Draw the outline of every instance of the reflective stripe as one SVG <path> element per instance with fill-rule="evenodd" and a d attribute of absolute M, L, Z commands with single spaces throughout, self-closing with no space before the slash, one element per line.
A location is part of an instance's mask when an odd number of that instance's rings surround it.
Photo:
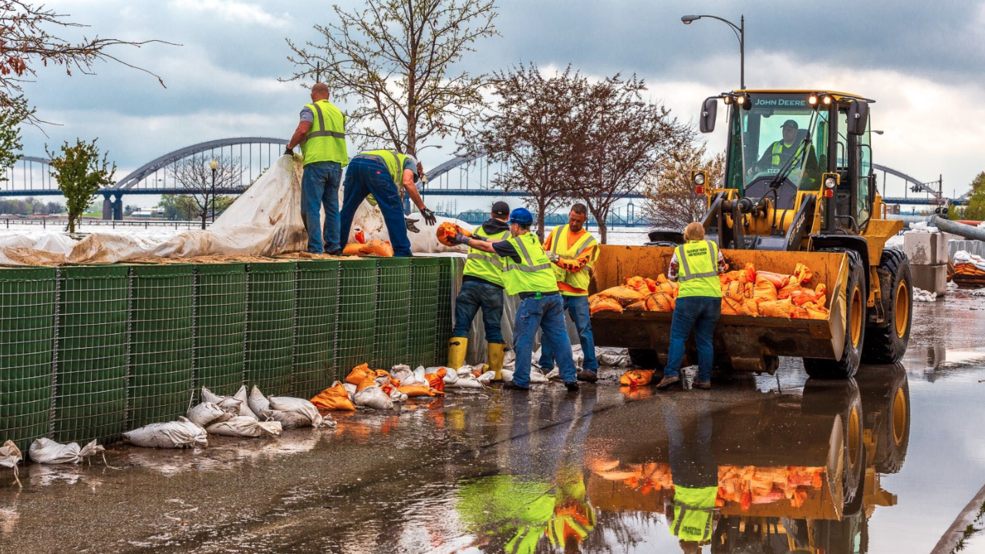
<path fill-rule="evenodd" d="M 713 520 L 713 516 L 715 512 L 715 508 L 702 508 L 691 506 L 682 502 L 675 501 L 674 503 L 681 507 L 673 533 L 676 536 L 680 537 L 680 530 L 688 510 L 708 513 L 710 517 L 706 518 L 704 529 L 702 532 L 702 541 L 710 539 L 711 535 L 711 525 Z"/>
<path fill-rule="evenodd" d="M 467 255 L 467 259 L 482 261 L 487 262 L 503 271 L 504 269 L 503 264 L 498 260 L 491 258 L 491 257 L 479 254 L 471 253 Z"/>
<path fill-rule="evenodd" d="M 522 255 L 526 261 L 529 266 L 533 266 L 533 262 L 531 257 L 525 246 L 522 241 L 517 241 L 517 245 L 519 246 Z"/>
<path fill-rule="evenodd" d="M 345 138 L 347 134 L 331 131 L 318 131 L 309 133 L 305 136 L 304 141 L 311 137 L 321 137 L 323 136 L 337 138 Z"/>
<path fill-rule="evenodd" d="M 309 138 L 327 136 L 327 137 L 340 138 L 345 139 L 346 134 L 333 131 L 326 131 L 325 126 L 324 117 L 320 106 L 315 102 L 312 103 L 317 113 L 318 127 L 317 131 L 307 133 L 302 139 L 301 144 L 305 144 Z"/>
<path fill-rule="evenodd" d="M 511 264 L 503 270 L 508 271 L 517 270 L 525 272 L 536 272 L 542 270 L 551 268 L 550 264 L 546 264 L 535 266 L 526 266 Z"/>
<path fill-rule="evenodd" d="M 718 275 L 717 269 L 718 265 L 717 253 L 716 249 L 711 241 L 706 240 L 712 260 L 712 266 L 717 270 L 710 272 L 692 274 L 685 253 L 684 255 L 683 245 L 677 247 L 677 258 L 683 267 L 685 274 L 684 276 L 678 276 L 678 281 L 682 282 L 698 278 L 714 277 Z"/>
<path fill-rule="evenodd" d="M 577 250 L 576 257 L 581 255 L 586 249 L 590 247 L 594 247 L 597 243 L 594 237 L 591 237 Z"/>

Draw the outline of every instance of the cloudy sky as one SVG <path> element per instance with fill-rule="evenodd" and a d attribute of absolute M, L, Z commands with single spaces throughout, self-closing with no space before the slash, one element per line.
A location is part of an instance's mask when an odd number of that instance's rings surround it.
<path fill-rule="evenodd" d="M 985 166 L 985 1 L 908 2 L 869 0 L 826 10 L 823 4 L 800 2 L 688 2 L 673 0 L 499 0 L 497 26 L 502 36 L 482 41 L 461 66 L 471 72 L 487 72 L 530 61 L 548 70 L 569 64 L 592 76 L 635 73 L 647 81 L 653 99 L 665 103 L 680 120 L 693 121 L 702 98 L 738 86 L 738 41 L 725 24 L 705 19 L 686 27 L 679 19 L 683 14 L 713 14 L 738 22 L 740 14 L 746 16 L 746 82 L 748 87 L 827 88 L 854 92 L 878 100 L 873 109 L 873 127 L 885 133 L 874 138 L 875 161 L 929 182 L 943 174 L 946 192 L 964 193 L 973 177 Z M 300 42 L 319 38 L 311 26 L 333 21 L 329 2 L 225 0 L 97 1 L 53 0 L 46 3 L 75 22 L 90 24 L 85 34 L 134 40 L 162 39 L 182 46 L 150 45 L 138 50 L 122 48 L 113 53 L 164 78 L 166 90 L 152 77 L 115 64 L 99 65 L 95 76 L 65 76 L 56 69 L 40 69 L 37 80 L 25 87 L 41 118 L 61 125 L 24 131 L 25 155 L 43 155 L 44 145 L 97 137 L 119 166 L 118 177 L 161 154 L 202 141 L 239 136 L 290 137 L 308 93 L 298 84 L 277 81 L 292 74 L 285 37 Z M 450 155 L 449 148 L 428 150 L 427 166 L 439 164 Z M 711 148 L 723 148 L 724 138 L 721 132 L 710 138 Z M 343 7 L 360 6 L 362 0 L 339 0 Z"/>

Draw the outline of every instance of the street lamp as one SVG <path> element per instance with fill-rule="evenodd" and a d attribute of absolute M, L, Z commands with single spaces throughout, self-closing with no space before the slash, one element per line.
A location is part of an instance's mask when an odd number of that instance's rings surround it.
<path fill-rule="evenodd" d="M 685 15 L 680 20 L 686 25 L 690 25 L 692 22 L 702 18 L 712 18 L 726 23 L 734 32 L 739 42 L 740 50 L 740 89 L 745 91 L 744 76 L 744 15 L 740 16 L 740 25 L 738 26 L 728 20 L 712 15 Z"/>
<path fill-rule="evenodd" d="M 211 218 L 213 224 L 215 220 L 216 202 L 215 187 L 218 164 L 218 161 L 214 158 L 210 161 L 209 165 L 211 169 L 212 177 L 211 191 L 212 205 L 212 211 Z M 203 226 L 204 229 L 204 223 Z"/>

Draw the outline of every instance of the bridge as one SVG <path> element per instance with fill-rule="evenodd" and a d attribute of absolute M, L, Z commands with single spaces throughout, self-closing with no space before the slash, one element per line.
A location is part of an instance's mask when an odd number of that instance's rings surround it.
<path fill-rule="evenodd" d="M 264 137 L 244 137 L 207 141 L 175 150 L 152 160 L 126 175 L 113 185 L 97 191 L 103 198 L 103 218 L 119 220 L 123 215 L 123 196 L 128 195 L 199 194 L 203 191 L 179 183 L 169 168 L 182 160 L 195 159 L 206 165 L 209 158 L 225 157 L 244 171 L 240 184 L 223 190 L 222 194 L 237 194 L 242 192 L 280 156 L 287 141 L 283 139 Z M 488 216 L 483 212 L 457 211 L 457 199 L 483 197 L 528 197 L 523 191 L 494 188 L 494 177 L 507 169 L 500 163 L 494 163 L 482 154 L 455 157 L 428 170 L 429 181 L 422 187 L 422 193 L 430 197 L 449 197 L 454 205 L 438 211 L 473 223 L 480 223 Z M 882 172 L 882 188 L 884 201 L 888 204 L 939 206 L 949 202 L 956 205 L 966 204 L 971 192 L 955 199 L 943 196 L 943 178 L 928 183 L 889 167 L 873 164 L 874 171 Z M 5 172 L 6 181 L 0 183 L 0 197 L 61 196 L 52 174 L 48 159 L 26 155 Z M 623 197 L 628 203 L 612 210 L 609 226 L 634 226 L 647 224 L 636 219 L 633 200 L 643 199 L 643 194 L 629 193 Z M 888 177 L 903 180 L 904 197 L 886 196 Z"/>

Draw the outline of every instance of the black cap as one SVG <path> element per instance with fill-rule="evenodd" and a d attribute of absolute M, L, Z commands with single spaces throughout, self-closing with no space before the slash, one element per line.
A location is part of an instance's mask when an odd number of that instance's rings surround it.
<path fill-rule="evenodd" d="M 503 217 L 507 217 L 510 213 L 510 207 L 506 202 L 502 201 L 498 201 L 493 204 L 492 208 L 491 213 L 497 216 Z"/>
<path fill-rule="evenodd" d="M 789 119 L 784 122 L 782 126 L 783 128 L 792 127 L 795 129 L 799 129 L 799 126 L 795 120 Z"/>

